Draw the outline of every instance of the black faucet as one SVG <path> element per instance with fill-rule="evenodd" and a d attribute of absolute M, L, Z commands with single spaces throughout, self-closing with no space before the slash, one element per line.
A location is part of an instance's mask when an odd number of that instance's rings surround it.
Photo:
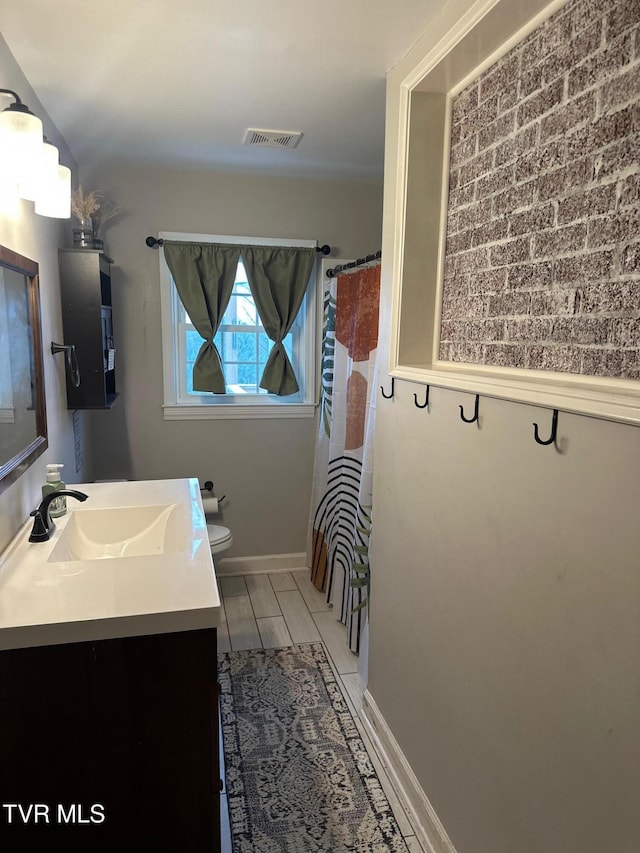
<path fill-rule="evenodd" d="M 49 507 L 51 502 L 60 496 L 69 496 L 83 502 L 88 498 L 88 494 L 73 490 L 66 489 L 62 490 L 50 492 L 44 496 L 38 508 L 30 513 L 34 520 L 32 531 L 29 538 L 29 542 L 37 543 L 48 541 L 55 530 L 55 524 L 51 518 L 49 512 Z"/>

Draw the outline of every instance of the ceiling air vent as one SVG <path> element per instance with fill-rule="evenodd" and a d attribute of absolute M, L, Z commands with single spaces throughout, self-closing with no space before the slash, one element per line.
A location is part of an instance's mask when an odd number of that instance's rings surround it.
<path fill-rule="evenodd" d="M 255 146 L 274 148 L 292 148 L 296 147 L 302 136 L 302 132 L 296 131 L 288 131 L 248 128 L 243 144 Z"/>

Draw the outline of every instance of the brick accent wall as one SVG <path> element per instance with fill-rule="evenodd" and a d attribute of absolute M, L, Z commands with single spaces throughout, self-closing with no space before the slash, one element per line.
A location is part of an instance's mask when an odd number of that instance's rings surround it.
<path fill-rule="evenodd" d="M 640 379 L 640 0 L 572 0 L 454 98 L 452 109 L 450 176 L 441 330 L 440 358 L 448 361 Z"/>

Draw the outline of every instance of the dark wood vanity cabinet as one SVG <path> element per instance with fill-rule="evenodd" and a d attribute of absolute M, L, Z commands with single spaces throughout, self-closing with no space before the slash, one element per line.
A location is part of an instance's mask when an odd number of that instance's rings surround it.
<path fill-rule="evenodd" d="M 67 401 L 69 409 L 111 408 L 117 396 L 115 373 L 115 351 L 113 337 L 111 280 L 111 268 L 112 260 L 100 251 L 83 249 L 59 249 L 60 282 L 64 343 L 75 347 L 81 383 L 75 388 L 69 369 L 66 371 Z"/>
<path fill-rule="evenodd" d="M 17 853 L 34 849 L 71 852 L 153 851 L 157 853 L 204 853 L 220 850 L 219 807 L 218 703 L 215 629 L 182 632 L 4 651 L 0 652 L 0 811 L 0 849 Z M 26 824 L 17 807 L 11 810 L 13 820 L 9 825 L 6 804 L 21 804 L 25 813 L 30 805 L 46 806 L 49 811 L 32 809 Z"/>

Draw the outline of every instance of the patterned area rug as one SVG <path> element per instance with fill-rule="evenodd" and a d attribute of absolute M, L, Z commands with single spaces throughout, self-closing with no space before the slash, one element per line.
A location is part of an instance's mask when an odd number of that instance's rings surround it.
<path fill-rule="evenodd" d="M 354 721 L 330 667 L 321 643 L 278 649 L 230 652 L 219 655 L 219 679 L 221 686 L 221 713 L 226 769 L 226 784 L 234 853 L 368 853 L 407 852 L 407 848 Z"/>

